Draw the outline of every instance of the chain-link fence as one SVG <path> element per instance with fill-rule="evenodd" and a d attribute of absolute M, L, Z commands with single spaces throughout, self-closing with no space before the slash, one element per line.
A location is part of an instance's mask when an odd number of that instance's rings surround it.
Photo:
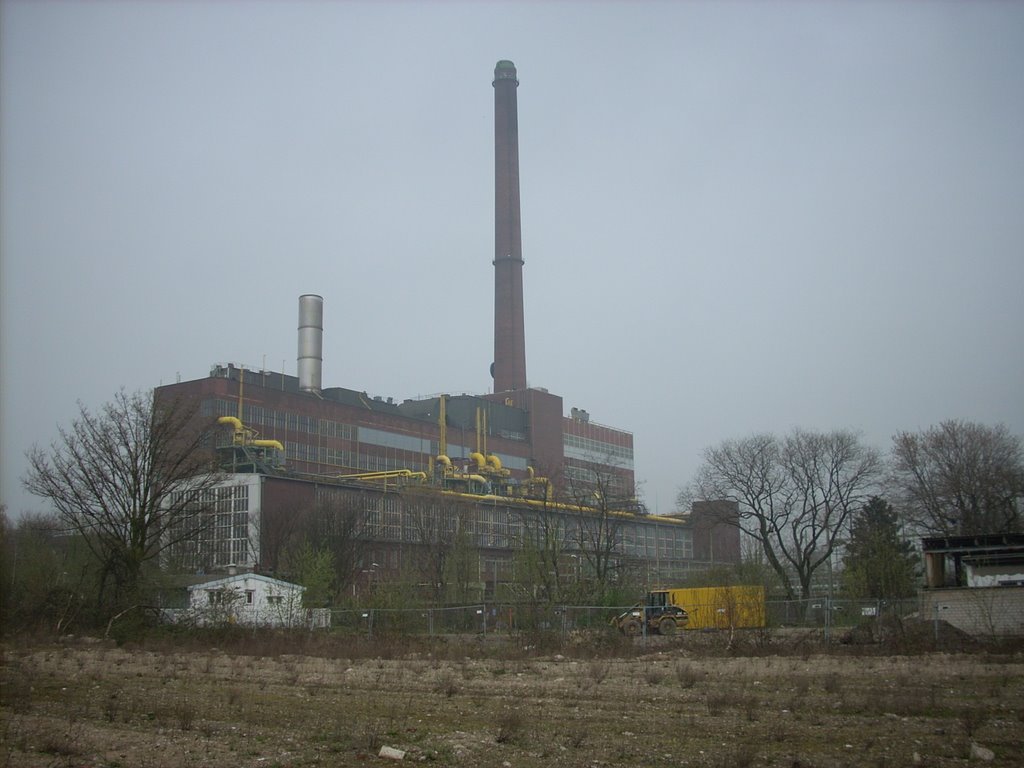
<path fill-rule="evenodd" d="M 435 608 L 373 608 L 332 610 L 330 624 L 332 629 L 373 637 L 377 635 L 425 635 L 478 634 L 520 632 L 550 632 L 565 636 L 573 632 L 614 628 L 616 616 L 635 610 L 636 606 L 595 606 L 528 604 L 476 604 Z M 902 619 L 918 612 L 920 604 L 917 598 L 897 600 L 844 600 L 822 597 L 799 600 L 770 600 L 765 602 L 764 611 L 751 621 L 748 612 L 732 611 L 728 605 L 713 604 L 685 606 L 691 613 L 714 616 L 714 621 L 702 621 L 699 627 L 680 627 L 682 631 L 703 632 L 783 628 L 810 628 L 823 630 L 826 638 L 835 630 L 850 628 L 889 616 Z M 644 624 L 640 633 L 647 633 L 648 627 Z"/>
<path fill-rule="evenodd" d="M 423 635 L 430 636 L 450 634 L 465 634 L 486 633 L 489 629 L 493 630 L 493 622 L 489 622 L 487 605 L 476 605 L 429 608 L 388 609 L 378 608 L 331 610 L 331 628 L 371 637 L 383 635 Z"/>

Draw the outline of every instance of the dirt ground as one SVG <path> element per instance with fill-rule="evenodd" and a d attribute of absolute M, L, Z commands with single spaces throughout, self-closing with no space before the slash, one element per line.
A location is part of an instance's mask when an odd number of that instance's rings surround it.
<path fill-rule="evenodd" d="M 1016 650 L 883 655 L 873 648 L 760 648 L 749 654 L 701 645 L 686 633 L 657 643 L 582 640 L 553 650 L 535 647 L 521 637 L 403 643 L 326 637 L 314 645 L 285 637 L 272 645 L 227 643 L 194 647 L 168 641 L 127 648 L 92 639 L 45 645 L 7 642 L 3 652 L 0 763 L 6 766 L 158 766 L 249 767 L 386 765 L 394 762 L 379 756 L 382 746 L 397 750 L 405 762 L 510 768 L 596 766 L 885 766 L 1024 765 L 1024 654 Z"/>

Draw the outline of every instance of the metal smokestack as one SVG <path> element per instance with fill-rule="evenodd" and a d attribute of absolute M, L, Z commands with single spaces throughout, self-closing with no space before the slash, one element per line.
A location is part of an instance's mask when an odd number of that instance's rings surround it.
<path fill-rule="evenodd" d="M 319 394 L 322 387 L 322 351 L 323 329 L 323 299 L 320 295 L 307 294 L 299 297 L 298 350 L 297 365 L 300 390 Z"/>
<path fill-rule="evenodd" d="M 512 61 L 503 60 L 496 63 L 493 83 L 495 99 L 495 292 L 494 361 L 492 365 L 495 392 L 523 389 L 527 388 L 525 352 L 522 269 L 517 110 L 517 73 Z"/>

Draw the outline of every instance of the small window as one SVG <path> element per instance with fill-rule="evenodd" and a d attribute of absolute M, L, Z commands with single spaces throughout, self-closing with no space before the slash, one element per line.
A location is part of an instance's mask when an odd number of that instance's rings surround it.
<path fill-rule="evenodd" d="M 246 604 L 251 606 L 254 602 L 254 590 L 248 590 L 245 592 L 246 600 Z"/>
<path fill-rule="evenodd" d="M 282 600 L 282 595 L 268 595 L 267 600 L 268 604 L 275 605 L 281 604 Z"/>

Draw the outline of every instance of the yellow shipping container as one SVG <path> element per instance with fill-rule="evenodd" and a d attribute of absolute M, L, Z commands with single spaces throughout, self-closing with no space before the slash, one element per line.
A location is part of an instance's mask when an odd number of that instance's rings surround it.
<path fill-rule="evenodd" d="M 666 603 L 684 608 L 690 614 L 686 629 L 702 629 L 757 628 L 766 626 L 765 591 L 763 586 L 723 586 L 653 590 L 651 595 L 664 594 L 668 597 Z"/>

